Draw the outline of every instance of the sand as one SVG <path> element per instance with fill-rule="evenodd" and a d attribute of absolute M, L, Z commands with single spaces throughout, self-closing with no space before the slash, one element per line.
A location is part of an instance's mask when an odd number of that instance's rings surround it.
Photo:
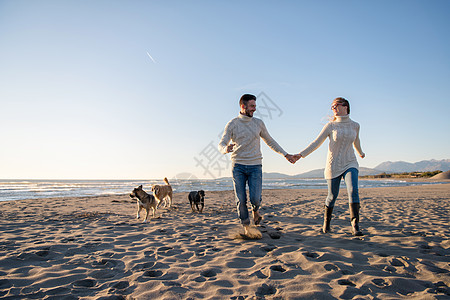
<path fill-rule="evenodd" d="M 247 240 L 236 238 L 242 230 L 237 220 L 233 192 L 206 192 L 206 206 L 203 214 L 191 212 L 186 193 L 175 194 L 173 209 L 162 208 L 158 211 L 159 217 L 144 224 L 135 217 L 136 205 L 127 195 L 0 202 L 0 298 L 5 299 L 337 299 L 450 299 L 450 234 L 449 230 L 450 200 L 450 184 L 437 184 L 425 186 L 361 189 L 361 228 L 365 234 L 362 238 L 350 235 L 349 217 L 346 193 L 343 189 L 336 205 L 331 234 L 320 234 L 326 190 L 264 190 L 263 195 L 263 222 L 259 228 L 264 236 L 259 240 Z"/>
<path fill-rule="evenodd" d="M 447 172 L 443 172 L 436 175 L 432 177 L 431 178 L 431 179 L 438 180 L 449 180 L 450 178 L 450 171 L 445 171 Z"/>

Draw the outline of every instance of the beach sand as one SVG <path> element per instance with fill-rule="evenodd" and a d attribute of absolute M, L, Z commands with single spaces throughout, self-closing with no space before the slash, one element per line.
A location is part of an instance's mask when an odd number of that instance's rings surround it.
<path fill-rule="evenodd" d="M 450 293 L 450 183 L 419 186 L 361 189 L 361 227 L 365 235 L 357 238 L 351 235 L 346 191 L 342 189 L 336 205 L 330 234 L 320 234 L 326 190 L 263 190 L 262 225 L 263 238 L 259 240 L 247 240 L 236 238 L 242 230 L 237 219 L 233 192 L 206 192 L 206 206 L 203 214 L 192 213 L 185 193 L 174 194 L 174 209 L 161 208 L 158 212 L 160 217 L 145 224 L 136 219 L 136 204 L 128 195 L 0 202 L 0 298 L 7 299 L 337 299 L 450 299 Z"/>

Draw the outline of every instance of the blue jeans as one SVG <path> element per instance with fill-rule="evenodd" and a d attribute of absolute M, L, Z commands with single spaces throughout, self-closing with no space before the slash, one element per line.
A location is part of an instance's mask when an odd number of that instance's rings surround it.
<path fill-rule="evenodd" d="M 344 178 L 345 183 L 347 188 L 349 199 L 349 203 L 360 203 L 359 197 L 358 186 L 358 175 L 359 171 L 355 168 L 350 168 L 339 176 L 332 179 L 327 179 L 328 189 L 328 195 L 326 200 L 325 205 L 329 207 L 334 207 L 336 199 L 338 197 L 341 179 Z"/>
<path fill-rule="evenodd" d="M 251 204 L 254 212 L 258 210 L 261 204 L 262 198 L 262 165 L 244 165 L 235 163 L 232 168 L 233 182 L 235 197 L 237 202 L 237 206 L 238 216 L 242 224 L 246 225 L 250 224 L 249 212 L 247 205 L 247 200 L 246 185 L 248 182 L 249 190 L 249 195 Z"/>

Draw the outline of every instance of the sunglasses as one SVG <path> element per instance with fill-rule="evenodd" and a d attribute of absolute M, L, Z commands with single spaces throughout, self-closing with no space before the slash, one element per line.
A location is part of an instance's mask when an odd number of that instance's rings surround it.
<path fill-rule="evenodd" d="M 336 109 L 339 105 L 342 106 L 346 106 L 343 104 L 340 103 L 336 104 L 332 106 L 331 107 L 332 110 Z"/>

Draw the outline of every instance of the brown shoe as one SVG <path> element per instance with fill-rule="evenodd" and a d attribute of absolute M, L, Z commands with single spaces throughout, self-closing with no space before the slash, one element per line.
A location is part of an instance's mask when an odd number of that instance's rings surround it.
<path fill-rule="evenodd" d="M 262 217 L 259 213 L 259 211 L 253 211 L 253 215 L 254 223 L 255 225 L 259 225 L 261 223 L 262 219 Z"/>
<path fill-rule="evenodd" d="M 327 233 L 331 231 L 330 226 L 330 224 L 332 216 L 333 207 L 324 206 L 325 209 L 324 214 L 324 220 L 323 227 L 322 229 L 323 233 Z"/>
<path fill-rule="evenodd" d="M 360 231 L 359 226 L 359 214 L 360 204 L 358 203 L 350 203 L 349 207 L 350 209 L 350 215 L 352 230 L 352 234 L 355 236 L 361 236 L 364 234 Z"/>

